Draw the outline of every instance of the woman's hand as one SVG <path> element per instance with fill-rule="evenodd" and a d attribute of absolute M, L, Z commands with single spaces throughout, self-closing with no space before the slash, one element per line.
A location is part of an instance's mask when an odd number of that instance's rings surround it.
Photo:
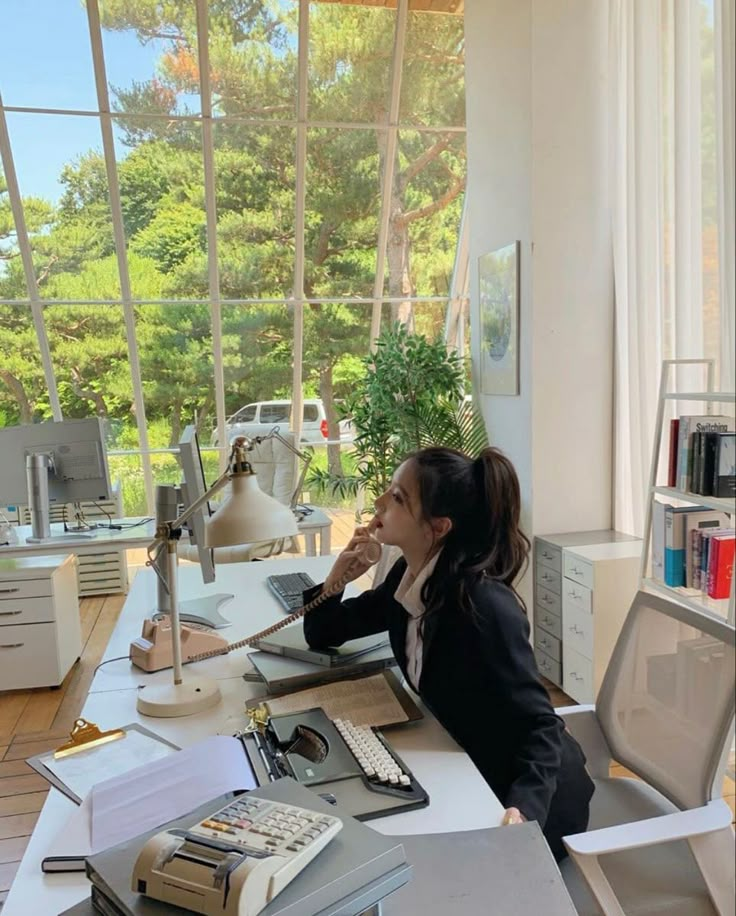
<path fill-rule="evenodd" d="M 518 824 L 526 821 L 526 819 L 516 807 L 509 807 L 505 812 L 502 821 L 502 825 Z"/>
<path fill-rule="evenodd" d="M 372 564 L 366 562 L 360 549 L 371 540 L 371 526 L 362 526 L 355 529 L 353 536 L 342 552 L 338 555 L 333 566 L 324 583 L 323 591 L 330 591 L 334 589 L 342 588 L 349 582 L 358 578 L 368 570 Z"/>

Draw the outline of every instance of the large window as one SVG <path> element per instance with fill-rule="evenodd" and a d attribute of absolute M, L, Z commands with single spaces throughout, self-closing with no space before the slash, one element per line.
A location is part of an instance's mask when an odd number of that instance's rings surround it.
<path fill-rule="evenodd" d="M 127 513 L 150 511 L 154 484 L 172 474 L 171 459 L 159 451 L 173 447 L 186 423 L 198 423 L 202 443 L 218 443 L 228 417 L 248 404 L 266 400 L 291 401 L 295 383 L 306 398 L 322 399 L 331 426 L 378 328 L 399 319 L 421 334 L 442 334 L 448 313 L 466 315 L 466 291 L 454 281 L 460 221 L 465 185 L 463 16 L 416 11 L 399 0 L 399 9 L 306 0 L 188 0 L 164 5 L 153 0 L 8 0 L 2 16 L 4 37 L 0 71 L 0 426 L 64 417 L 104 416 Z"/>

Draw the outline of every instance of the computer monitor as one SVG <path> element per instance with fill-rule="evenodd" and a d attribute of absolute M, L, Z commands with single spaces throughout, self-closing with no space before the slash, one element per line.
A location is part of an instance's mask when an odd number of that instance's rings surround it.
<path fill-rule="evenodd" d="M 162 486 L 156 487 L 157 522 L 173 521 L 198 499 L 204 495 L 208 489 L 195 425 L 188 425 L 184 431 L 178 445 L 184 480 L 180 489 L 181 503 L 177 498 L 174 487 Z M 219 613 L 219 606 L 233 598 L 232 594 L 220 593 L 179 602 L 179 615 L 182 622 L 217 627 L 228 625 L 229 621 Z M 208 583 L 215 581 L 214 551 L 205 547 L 205 519 L 212 513 L 206 501 L 186 522 L 190 544 L 196 546 L 203 582 Z M 170 610 L 169 594 L 163 582 L 159 580 L 157 613 L 168 614 Z M 166 576 L 165 561 L 157 565 L 161 575 Z"/>
<path fill-rule="evenodd" d="M 198 439 L 195 426 L 190 424 L 185 429 L 178 446 L 184 479 L 182 486 L 183 507 L 187 507 L 205 494 L 207 487 Z M 205 503 L 187 522 L 190 543 L 196 546 L 203 579 L 206 584 L 215 580 L 213 551 L 205 547 L 205 519 L 212 514 L 209 503 Z"/>
<path fill-rule="evenodd" d="M 68 420 L 0 428 L 0 506 L 32 505 L 26 461 L 31 456 L 49 456 L 43 465 L 47 468 L 43 482 L 44 499 L 57 504 L 110 499 L 112 494 L 104 435 L 103 421 L 99 418 Z M 48 506 L 38 508 L 48 513 Z"/>

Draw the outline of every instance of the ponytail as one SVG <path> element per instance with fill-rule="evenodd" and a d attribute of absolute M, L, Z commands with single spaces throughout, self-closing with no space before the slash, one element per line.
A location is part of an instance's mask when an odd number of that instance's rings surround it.
<path fill-rule="evenodd" d="M 530 541 L 520 528 L 521 496 L 519 481 L 512 463 L 498 448 L 488 447 L 475 460 L 454 449 L 433 446 L 407 456 L 415 465 L 423 518 L 428 521 L 433 518 L 448 517 L 453 525 L 443 541 L 443 549 L 432 576 L 425 584 L 422 596 L 428 615 L 435 613 L 451 599 L 471 613 L 474 609 L 470 595 L 473 584 L 484 576 L 499 581 L 514 591 L 522 609 L 526 612 L 524 602 L 515 590 L 515 582 L 528 563 Z"/>

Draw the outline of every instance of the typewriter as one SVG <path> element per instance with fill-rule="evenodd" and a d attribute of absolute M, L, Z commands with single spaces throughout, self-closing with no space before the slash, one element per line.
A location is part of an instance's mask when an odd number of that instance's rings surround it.
<path fill-rule="evenodd" d="M 261 784 L 288 775 L 359 820 L 366 820 L 427 806 L 430 797 L 376 727 L 357 726 L 347 720 L 330 720 L 320 707 L 295 713 L 270 717 L 262 728 L 241 738 Z"/>

